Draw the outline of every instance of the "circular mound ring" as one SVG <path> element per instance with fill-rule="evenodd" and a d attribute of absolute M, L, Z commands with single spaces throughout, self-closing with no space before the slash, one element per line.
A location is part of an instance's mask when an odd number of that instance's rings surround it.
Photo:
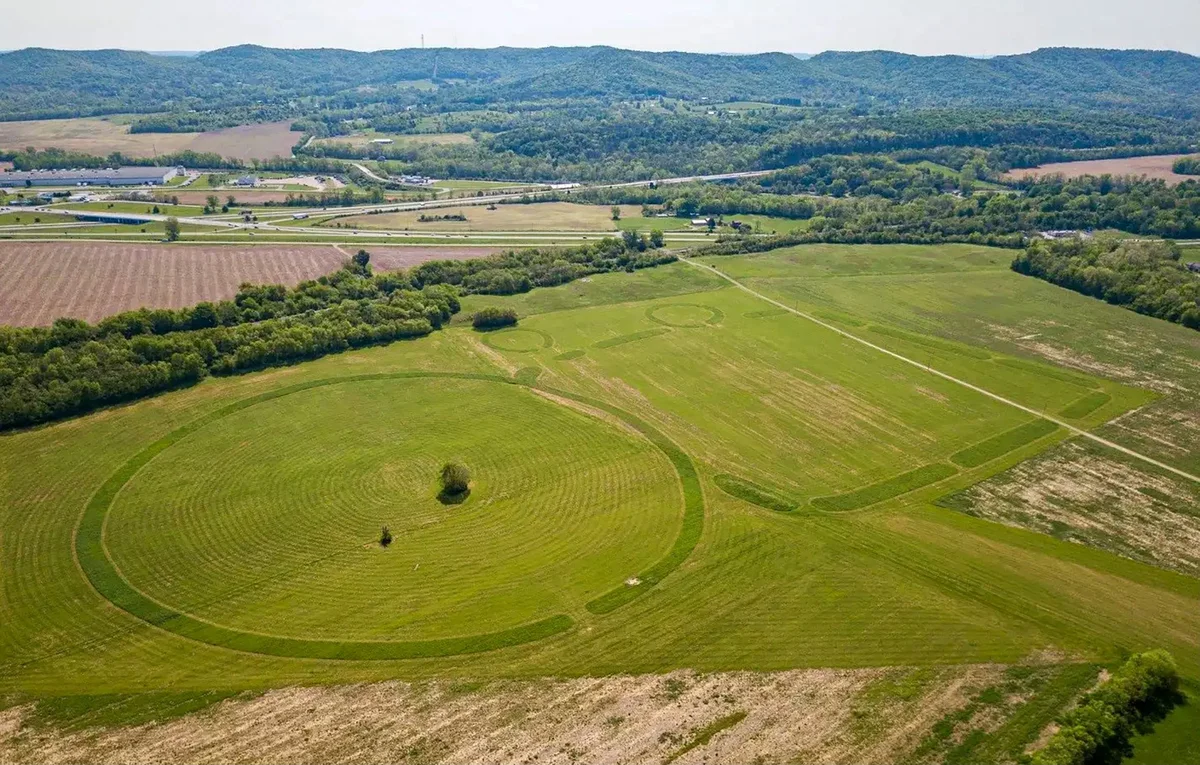
<path fill-rule="evenodd" d="M 705 304 L 685 303 L 669 303 L 653 306 L 647 309 L 645 314 L 648 319 L 662 325 L 678 328 L 696 328 L 718 324 L 725 318 L 724 313 L 719 309 Z M 674 307 L 687 307 L 700 309 L 709 312 L 709 317 L 698 323 L 694 322 L 683 323 L 675 322 L 662 318 L 657 315 L 660 310 Z"/>
<path fill-rule="evenodd" d="M 227 649 L 284 657 L 349 660 L 392 660 L 449 656 L 488 651 L 537 641 L 571 630 L 575 621 L 564 613 L 496 632 L 417 641 L 379 641 L 310 639 L 275 636 L 237 630 L 207 622 L 153 600 L 125 579 L 110 558 L 103 539 L 107 516 L 118 493 L 153 458 L 188 435 L 220 419 L 263 402 L 313 388 L 337 384 L 394 379 L 449 378 L 477 380 L 528 387 L 574 401 L 617 417 L 642 435 L 667 456 L 680 479 L 684 498 L 684 515 L 681 531 L 665 556 L 637 576 L 638 585 L 620 585 L 586 603 L 587 610 L 597 614 L 608 613 L 641 595 L 680 565 L 697 545 L 703 525 L 704 505 L 699 479 L 691 459 L 662 432 L 634 415 L 599 400 L 534 384 L 529 380 L 494 375 L 450 372 L 402 372 L 333 377 L 293 385 L 240 400 L 203 416 L 175 430 L 139 451 L 105 481 L 87 504 L 76 530 L 74 544 L 77 562 L 93 588 L 109 602 L 142 621 L 182 637 Z"/>

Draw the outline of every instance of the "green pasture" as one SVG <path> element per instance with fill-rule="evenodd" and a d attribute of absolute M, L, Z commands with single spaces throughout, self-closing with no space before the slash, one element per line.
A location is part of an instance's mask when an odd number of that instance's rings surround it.
<path fill-rule="evenodd" d="M 1188 678 L 1200 678 L 1200 581 L 1092 548 L 976 518 L 933 503 L 1045 451 L 1067 436 L 1037 418 L 775 307 L 686 262 L 633 273 L 606 274 L 513 297 L 469 296 L 451 326 L 420 340 L 355 351 L 280 369 L 225 378 L 56 424 L 0 436 L 0 693 L 17 698 L 172 691 L 162 705 L 299 683 L 631 673 L 1016 662 L 1047 649 L 1100 664 L 1152 646 L 1172 650 Z M 1062 339 L 1107 331 L 1143 333 L 1160 344 L 1159 375 L 1192 352 L 1187 335 L 1007 271 L 1009 252 L 982 248 L 814 247 L 706 262 L 830 325 L 1088 429 L 1170 395 L 1101 368 L 1065 367 L 1023 345 L 1005 328 L 1045 321 L 1044 331 Z M 978 751 L 1016 751 L 1068 702 L 1078 683 L 1049 681 L 1047 695 Z M 445 506 L 436 498 L 435 471 L 448 459 L 468 464 L 476 482 L 466 503 Z M 490 305 L 513 306 L 522 317 L 517 330 L 480 334 L 465 317 Z M 1080 344 L 1097 359 L 1112 338 Z M 376 541 L 382 524 L 396 536 L 386 551 Z"/>
<path fill-rule="evenodd" d="M 78 210 L 89 210 L 102 212 L 115 213 L 158 214 L 171 216 L 186 217 L 200 216 L 203 212 L 203 206 L 197 205 L 175 205 L 151 202 L 113 201 L 112 202 L 98 201 L 99 202 L 67 203 L 60 205 L 63 209 Z M 153 213 L 156 206 L 159 212 Z"/>

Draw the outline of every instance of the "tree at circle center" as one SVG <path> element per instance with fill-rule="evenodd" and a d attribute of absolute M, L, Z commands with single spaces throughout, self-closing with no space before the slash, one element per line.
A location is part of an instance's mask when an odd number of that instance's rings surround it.
<path fill-rule="evenodd" d="M 437 498 L 445 504 L 460 504 L 466 500 L 470 493 L 470 473 L 467 467 L 460 463 L 451 462 L 444 465 L 440 474 L 440 491 Z"/>

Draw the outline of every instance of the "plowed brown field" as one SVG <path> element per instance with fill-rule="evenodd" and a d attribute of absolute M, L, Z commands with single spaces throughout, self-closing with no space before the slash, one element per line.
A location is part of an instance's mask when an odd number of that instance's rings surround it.
<path fill-rule="evenodd" d="M 202 301 L 230 298 L 244 282 L 293 284 L 331 272 L 346 260 L 346 253 L 331 246 L 310 245 L 246 246 L 179 246 L 131 243 L 5 243 L 0 243 L 0 325 L 48 325 L 57 317 L 69 316 L 94 321 L 117 312 L 142 307 L 182 307 Z M 435 259 L 460 259 L 485 256 L 498 248 L 372 247 L 372 262 L 379 270 L 393 270 Z"/>
<path fill-rule="evenodd" d="M 1186 155 L 1155 155 L 1136 157 L 1046 164 L 1035 168 L 1015 169 L 1007 173 L 1005 177 L 1011 180 L 1029 177 L 1041 177 L 1060 174 L 1067 178 L 1073 178 L 1085 175 L 1144 176 L 1154 179 L 1162 179 L 1173 185 L 1195 177 L 1177 174 L 1173 170 L 1173 162 Z"/>

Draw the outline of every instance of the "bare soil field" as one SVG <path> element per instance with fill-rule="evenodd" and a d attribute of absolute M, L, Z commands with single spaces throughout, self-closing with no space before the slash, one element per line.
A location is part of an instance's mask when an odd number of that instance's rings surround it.
<path fill-rule="evenodd" d="M 548 202 L 531 204 L 500 204 L 492 211 L 481 205 L 440 208 L 418 211 L 353 216 L 332 221 L 328 225 L 356 226 L 362 229 L 408 229 L 416 231 L 614 231 L 618 228 L 611 218 L 611 206 L 599 205 L 583 205 L 564 202 Z M 419 219 L 422 214 L 429 216 L 464 215 L 467 221 L 438 220 L 420 223 Z M 621 207 L 622 218 L 641 218 L 640 206 L 625 205 Z"/>
<path fill-rule="evenodd" d="M 0 243 L 0 325 L 47 325 L 60 316 L 96 321 L 114 313 L 144 306 L 173 308 L 232 297 L 240 284 L 247 282 L 293 284 L 331 272 L 347 259 L 346 252 L 332 246 L 308 245 L 212 246 L 126 243 Z M 372 247 L 372 262 L 377 269 L 388 270 L 412 266 L 428 260 L 477 258 L 495 252 L 498 248 Z"/>
<path fill-rule="evenodd" d="M 1085 175 L 1099 175 L 1108 174 L 1116 176 L 1133 175 L 1165 180 L 1171 185 L 1196 178 L 1175 173 L 1172 168 L 1175 161 L 1186 155 L 1176 154 L 1174 155 L 1162 155 L 1046 164 L 1035 168 L 1015 169 L 1005 174 L 1006 179 L 1017 180 L 1029 177 L 1040 177 L 1060 174 L 1068 178 L 1073 178 Z"/>
<path fill-rule="evenodd" d="M 186 147 L 198 152 L 213 152 L 225 157 L 244 159 L 264 159 L 279 156 L 290 156 L 292 147 L 296 144 L 302 134 L 290 131 L 290 122 L 280 122 L 236 127 L 214 132 L 196 134 L 192 144 Z"/>
<path fill-rule="evenodd" d="M 976 516 L 1103 549 L 1125 557 L 1194 576 L 1200 572 L 1200 489 L 1183 480 L 1162 472 L 1150 472 L 1119 457 L 1073 440 L 944 500 L 943 504 Z"/>
<path fill-rule="evenodd" d="M 32 704 L 0 712 L 0 760 L 15 762 L 149 763 L 154 762 L 233 763 L 260 761 L 302 763 L 426 762 L 431 763 L 729 763 L 734 762 L 875 763 L 939 761 L 967 728 L 989 733 L 1001 728 L 1025 703 L 1005 666 L 969 665 L 936 669 L 799 670 L 771 673 L 732 672 L 700 675 L 694 673 L 504 682 L 478 686 L 441 683 L 414 685 L 397 682 L 352 686 L 272 690 L 258 697 L 227 700 L 210 709 L 165 723 L 110 728 L 57 730 L 36 725 Z M 1018 692 L 1014 699 L 986 705 L 978 702 L 982 689 L 1008 687 Z M 1053 677 L 1061 668 L 1028 666 L 1020 675 Z M 931 745 L 930 730 L 952 718 L 950 734 Z"/>
<path fill-rule="evenodd" d="M 38 149 L 53 147 L 97 155 L 106 155 L 117 150 L 130 157 L 146 157 L 189 149 L 199 152 L 214 152 L 226 157 L 245 159 L 267 159 L 277 156 L 288 156 L 300 135 L 289 131 L 290 123 L 282 122 L 243 126 L 205 133 L 152 133 L 130 134 L 128 125 L 122 121 L 97 118 L 0 122 L 0 149 L 23 149 L 31 146 Z"/>
<path fill-rule="evenodd" d="M 294 192 L 259 190 L 224 189 L 187 191 L 186 187 L 178 192 L 171 188 L 162 189 L 159 193 L 169 197 L 178 197 L 182 205 L 204 205 L 208 196 L 216 195 L 222 201 L 231 194 L 235 196 L 239 204 L 259 205 L 268 202 L 282 203 L 288 197 L 289 193 L 294 197 L 309 192 Z M 280 212 L 286 212 L 288 208 L 280 208 Z M 313 189 L 312 194 L 320 193 Z"/>

